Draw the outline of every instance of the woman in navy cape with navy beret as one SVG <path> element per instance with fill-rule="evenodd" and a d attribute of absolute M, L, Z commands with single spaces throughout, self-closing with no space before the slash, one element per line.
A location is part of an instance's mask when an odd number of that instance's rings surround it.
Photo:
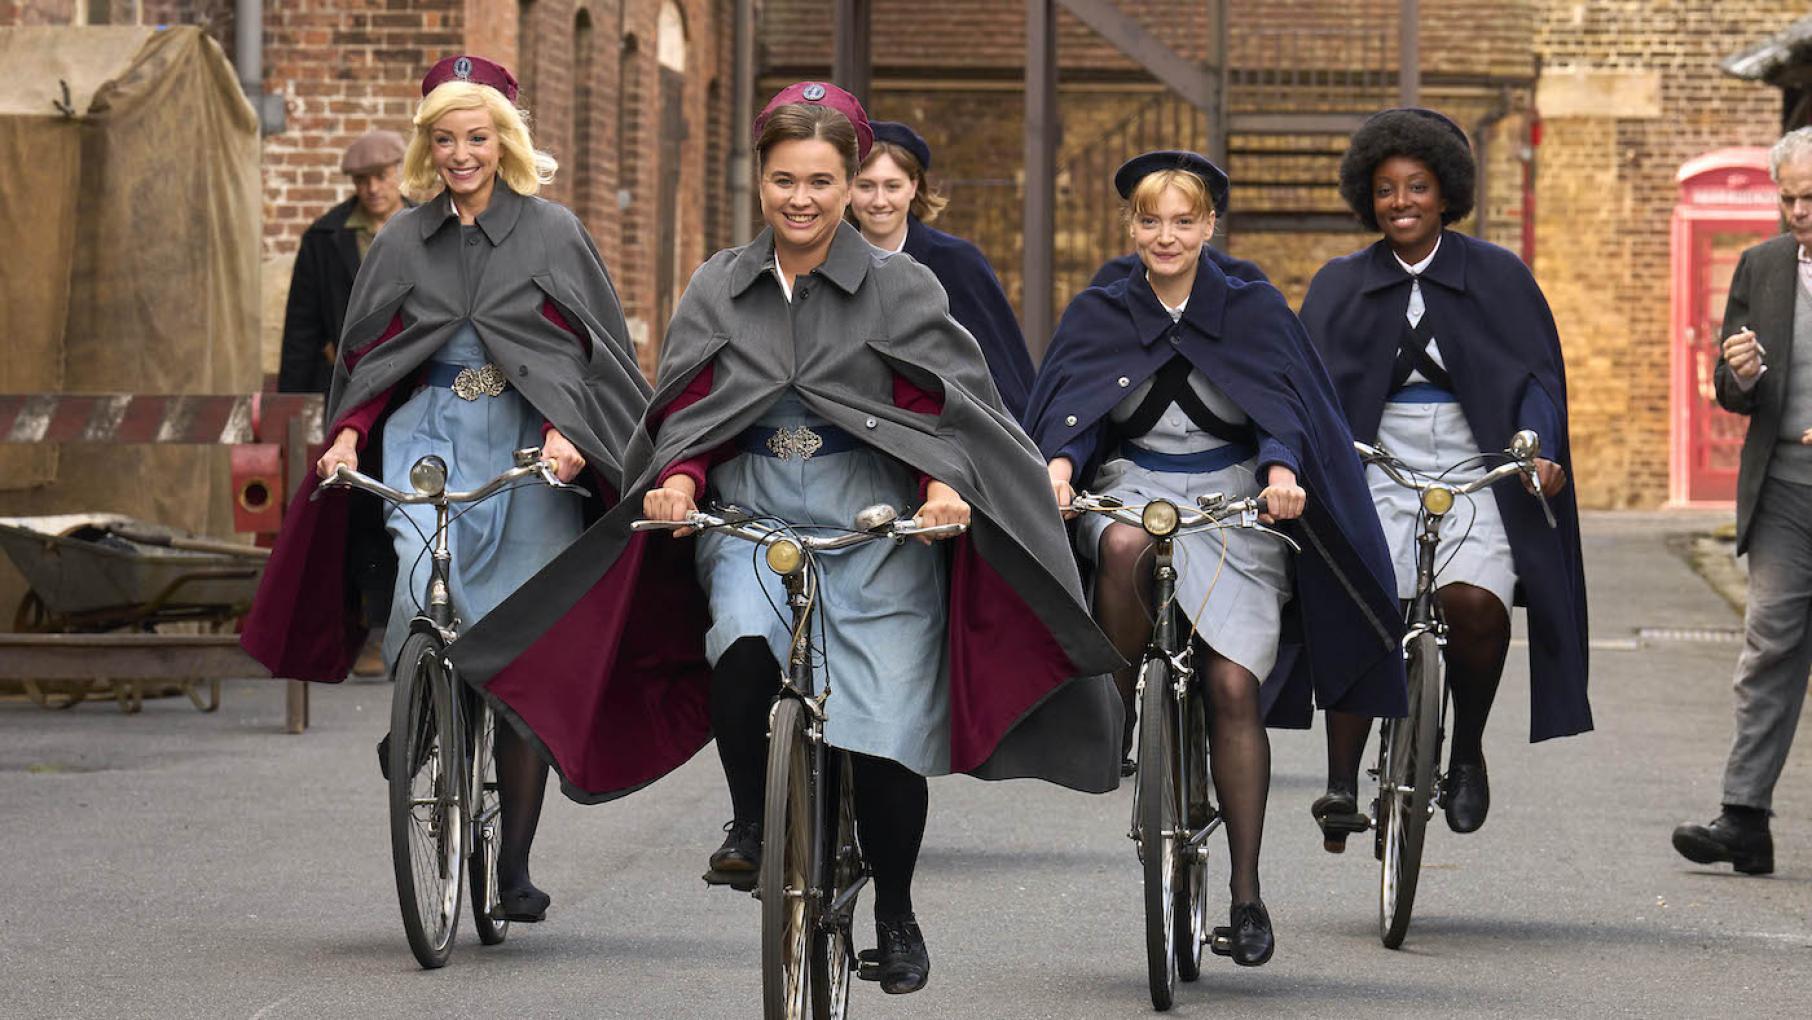
<path fill-rule="evenodd" d="M 930 226 L 950 201 L 925 180 L 932 158 L 928 143 L 908 125 L 889 121 L 873 121 L 874 143 L 853 183 L 849 216 L 870 243 L 887 252 L 904 252 L 930 270 L 948 295 L 950 316 L 978 343 L 1003 404 L 1016 418 L 1023 414 L 1034 371 L 1019 323 L 990 263 L 973 243 Z"/>
<path fill-rule="evenodd" d="M 1247 967 L 1266 963 L 1275 947 L 1270 919 L 1260 897 L 1258 861 L 1271 766 L 1266 723 L 1307 726 L 1311 700 L 1363 716 L 1400 716 L 1406 710 L 1399 619 L 1385 543 L 1331 385 L 1298 320 L 1275 287 L 1231 279 L 1202 254 L 1215 222 L 1212 193 L 1226 178 L 1211 162 L 1191 152 L 1159 152 L 1132 159 L 1115 177 L 1143 269 L 1078 295 L 1066 310 L 1034 384 L 1027 427 L 1046 460 L 1056 500 L 1065 508 L 1078 488 L 1142 503 L 1157 497 L 1190 504 L 1200 494 L 1264 495 L 1273 517 L 1299 537 L 1305 553 L 1292 564 L 1280 543 L 1254 532 L 1227 532 L 1224 562 L 1220 538 L 1206 533 L 1179 538 L 1178 604 L 1206 648 L 1200 675 L 1212 707 L 1210 764 L 1230 847 L 1232 958 Z M 1123 657 L 1136 663 L 1150 635 L 1151 542 L 1144 532 L 1091 515 L 1079 522 L 1078 552 L 1094 565 L 1093 612 Z M 1131 717 L 1135 673 L 1129 667 L 1115 675 Z"/>
<path fill-rule="evenodd" d="M 1448 824 L 1457 833 L 1482 826 L 1490 801 L 1481 740 L 1509 648 L 1511 605 L 1528 606 L 1532 741 L 1575 734 L 1593 727 L 1587 696 L 1587 620 L 1576 507 L 1564 467 L 1569 460 L 1564 367 L 1553 318 L 1531 272 L 1511 251 L 1445 228 L 1473 207 L 1476 171 L 1469 143 L 1461 127 L 1435 111 L 1404 107 L 1375 115 L 1355 134 L 1340 170 L 1340 192 L 1362 222 L 1383 235 L 1374 245 L 1328 262 L 1312 280 L 1300 316 L 1331 375 L 1355 437 L 1382 445 L 1417 470 L 1432 475 L 1482 451 L 1503 449 L 1517 429 L 1533 429 L 1542 441 L 1541 480 L 1559 525 L 1551 530 L 1532 495 L 1505 484 L 1456 507 L 1445 523 L 1437 556 L 1439 598 L 1449 630 L 1445 653 L 1453 705 L 1450 759 L 1440 794 Z M 1370 721 L 1329 711 L 1329 790 L 1312 807 L 1328 850 L 1339 853 L 1348 830 L 1357 828 L 1356 783 Z M 1399 597 L 1414 595 L 1417 497 L 1372 469 L 1369 483 L 1391 549 Z M 1485 468 L 1446 476 L 1462 482 Z"/>

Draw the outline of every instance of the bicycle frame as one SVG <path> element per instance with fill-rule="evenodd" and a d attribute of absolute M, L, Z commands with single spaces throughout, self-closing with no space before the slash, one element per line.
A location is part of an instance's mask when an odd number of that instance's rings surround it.
<path fill-rule="evenodd" d="M 1166 703 L 1172 714 L 1171 722 L 1179 738 L 1188 732 L 1186 716 L 1188 695 L 1195 678 L 1193 665 L 1194 641 L 1183 642 L 1181 648 L 1173 603 L 1178 574 L 1174 564 L 1174 536 L 1153 539 L 1154 566 L 1153 575 L 1153 602 L 1159 608 L 1142 661 L 1164 661 L 1171 691 Z M 1194 853 L 1220 825 L 1222 820 L 1216 811 L 1200 831 L 1189 832 L 1182 848 Z M 1161 764 L 1177 771 L 1179 804 L 1194 804 L 1189 771 L 1179 761 Z M 1138 797 L 1133 798 L 1133 816 L 1128 836 L 1138 842 Z M 1135 695 L 1135 704 L 1139 703 L 1144 691 L 1144 672 L 1142 668 Z M 1141 762 L 1134 784 L 1144 782 L 1146 763 Z M 1149 720 L 1155 726 L 1160 720 Z M 1184 751 L 1179 742 L 1178 752 Z"/>

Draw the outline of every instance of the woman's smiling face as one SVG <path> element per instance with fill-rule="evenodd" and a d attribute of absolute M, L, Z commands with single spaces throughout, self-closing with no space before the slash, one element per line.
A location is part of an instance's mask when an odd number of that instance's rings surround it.
<path fill-rule="evenodd" d="M 1426 163 L 1409 156 L 1395 155 L 1380 162 L 1372 173 L 1372 194 L 1374 215 L 1386 239 L 1395 251 L 1408 262 L 1417 262 L 1431 251 L 1442 228 L 1442 215 L 1447 207 L 1438 178 Z"/>
<path fill-rule="evenodd" d="M 466 198 L 488 193 L 494 182 L 501 156 L 501 148 L 491 115 L 486 109 L 450 110 L 431 126 L 431 152 L 435 169 L 449 190 L 457 198 Z"/>
<path fill-rule="evenodd" d="M 843 156 L 833 144 L 820 138 L 781 141 L 769 148 L 762 165 L 760 196 L 764 220 L 773 228 L 776 245 L 797 250 L 811 250 L 828 245 L 839 226 L 850 199 L 850 182 Z"/>

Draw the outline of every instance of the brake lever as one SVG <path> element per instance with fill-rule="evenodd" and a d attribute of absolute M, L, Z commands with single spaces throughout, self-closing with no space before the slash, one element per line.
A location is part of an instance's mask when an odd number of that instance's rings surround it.
<path fill-rule="evenodd" d="M 331 489 L 347 487 L 339 476 L 345 465 L 336 465 L 334 473 L 319 482 L 309 495 L 309 503 L 317 502 Z"/>
<path fill-rule="evenodd" d="M 1278 539 L 1284 543 L 1296 554 L 1301 555 L 1302 547 L 1291 537 L 1269 526 L 1254 523 L 1248 526 L 1254 530 L 1266 533 Z"/>
<path fill-rule="evenodd" d="M 1548 527 L 1552 530 L 1557 528 L 1557 520 L 1542 487 L 1538 470 L 1532 463 L 1527 472 L 1533 491 L 1543 511 Z"/>
<path fill-rule="evenodd" d="M 539 476 L 550 487 L 557 490 L 573 492 L 585 498 L 589 498 L 591 494 L 585 487 L 576 484 L 560 481 L 545 461 L 539 463 Z"/>

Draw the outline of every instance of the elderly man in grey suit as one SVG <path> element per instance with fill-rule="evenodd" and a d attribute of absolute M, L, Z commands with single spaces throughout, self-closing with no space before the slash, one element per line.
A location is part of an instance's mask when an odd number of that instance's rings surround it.
<path fill-rule="evenodd" d="M 1744 645 L 1735 673 L 1735 734 L 1723 778 L 1722 813 L 1710 825 L 1682 824 L 1673 834 L 1674 847 L 1697 863 L 1729 862 L 1739 874 L 1769 874 L 1774 868 L 1769 820 L 1773 792 L 1793 741 L 1812 670 L 1812 128 L 1802 128 L 1785 135 L 1771 150 L 1770 166 L 1789 233 L 1746 250 L 1741 257 L 1730 286 L 1715 384 L 1719 405 L 1750 418 L 1740 462 L 1737 507 L 1737 552 L 1749 554 L 1749 586 Z"/>

